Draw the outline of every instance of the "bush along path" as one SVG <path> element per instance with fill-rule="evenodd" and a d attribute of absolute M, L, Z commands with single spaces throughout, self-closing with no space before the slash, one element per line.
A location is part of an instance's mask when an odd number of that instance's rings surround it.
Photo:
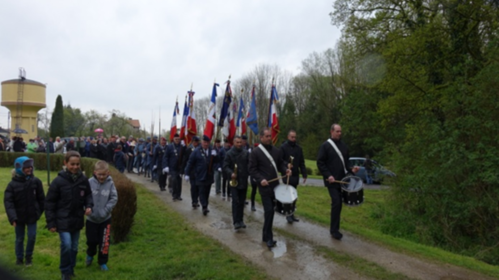
<path fill-rule="evenodd" d="M 133 174 L 125 174 L 132 180 L 139 183 L 159 197 L 173 209 L 179 213 L 199 231 L 223 244 L 228 248 L 258 266 L 270 276 L 281 279 L 447 279 L 494 279 L 453 265 L 433 263 L 387 249 L 383 247 L 363 240 L 352 234 L 345 232 L 342 241 L 336 241 L 330 237 L 328 228 L 302 220 L 298 223 L 288 224 L 284 216 L 276 214 L 274 218 L 274 233 L 277 246 L 270 251 L 261 240 L 261 233 L 263 225 L 263 208 L 257 204 L 257 212 L 252 212 L 249 206 L 246 207 L 244 220 L 248 227 L 235 231 L 232 225 L 231 202 L 212 191 L 210 193 L 210 212 L 207 216 L 203 216 L 201 210 L 191 208 L 190 185 L 183 180 L 182 196 L 184 201 L 174 201 L 168 192 L 161 192 L 156 183 L 152 183 L 144 177 Z"/>

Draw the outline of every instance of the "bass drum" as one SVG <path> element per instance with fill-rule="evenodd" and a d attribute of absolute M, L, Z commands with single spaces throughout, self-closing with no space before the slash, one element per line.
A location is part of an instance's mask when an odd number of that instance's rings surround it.
<path fill-rule="evenodd" d="M 347 176 L 340 181 L 344 182 L 341 184 L 342 192 L 342 200 L 345 205 L 350 206 L 357 206 L 363 203 L 364 199 L 363 188 L 363 184 L 362 180 L 358 177 L 354 176 Z"/>
<path fill-rule="evenodd" d="M 275 209 L 278 213 L 286 215 L 290 215 L 294 213 L 296 201 L 298 197 L 296 189 L 292 185 L 281 184 L 274 188 L 274 192 L 276 199 L 276 207 Z"/>

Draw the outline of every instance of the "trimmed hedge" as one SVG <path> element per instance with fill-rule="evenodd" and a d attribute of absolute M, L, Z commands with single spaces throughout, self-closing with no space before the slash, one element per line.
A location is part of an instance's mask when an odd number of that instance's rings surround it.
<path fill-rule="evenodd" d="M 117 243 L 125 241 L 134 223 L 134 216 L 137 210 L 137 195 L 133 182 L 124 175 L 111 166 L 110 171 L 118 193 L 118 202 L 112 213 L 112 232 L 113 241 Z M 24 153 L 0 152 L 0 167 L 13 167 L 15 159 L 21 156 L 26 156 L 34 159 L 35 170 L 47 170 L 47 153 Z M 62 170 L 64 159 L 64 155 L 60 154 L 50 154 L 50 171 L 58 171 Z M 94 165 L 97 160 L 92 158 L 81 158 L 81 170 L 85 173 L 87 177 L 91 177 L 93 173 Z"/>

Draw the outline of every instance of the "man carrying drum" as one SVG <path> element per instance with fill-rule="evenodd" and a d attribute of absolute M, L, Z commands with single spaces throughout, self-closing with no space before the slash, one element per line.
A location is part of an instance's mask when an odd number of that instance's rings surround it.
<path fill-rule="evenodd" d="M 300 170 L 302 175 L 303 181 L 303 185 L 307 179 L 307 175 L 303 153 L 302 149 L 296 142 L 296 131 L 290 130 L 287 137 L 287 141 L 282 144 L 280 148 L 281 152 L 282 159 L 290 164 L 293 175 L 289 177 L 289 185 L 293 186 L 296 189 L 299 183 Z M 298 222 L 299 220 L 294 215 L 294 211 L 296 207 L 296 201 L 292 207 L 293 213 L 286 213 L 286 218 L 289 223 Z"/>
<path fill-rule="evenodd" d="M 331 208 L 330 233 L 333 238 L 340 240 L 344 236 L 339 232 L 340 224 L 340 216 L 342 208 L 342 202 L 341 185 L 337 181 L 341 180 L 349 173 L 356 173 L 359 169 L 358 165 L 352 168 L 349 167 L 349 155 L 347 146 L 341 140 L 342 131 L 340 124 L 332 124 L 330 132 L 331 138 L 324 142 L 320 147 L 317 160 L 317 166 L 323 177 L 326 188 L 327 187 L 332 201 Z"/>
<path fill-rule="evenodd" d="M 279 172 L 291 176 L 291 170 L 286 168 L 286 162 L 283 161 L 279 150 L 272 145 L 271 132 L 269 128 L 266 128 L 260 131 L 260 140 L 261 144 L 253 150 L 250 154 L 249 172 L 251 177 L 257 182 L 264 210 L 264 222 L 262 234 L 262 241 L 266 243 L 269 249 L 276 245 L 276 241 L 274 241 L 273 236 L 272 227 L 274 215 L 275 200 L 274 189 L 279 183 Z"/>

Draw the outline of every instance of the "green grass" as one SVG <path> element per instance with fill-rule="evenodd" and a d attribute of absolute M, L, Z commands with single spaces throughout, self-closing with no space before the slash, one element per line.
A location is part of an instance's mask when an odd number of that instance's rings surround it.
<path fill-rule="evenodd" d="M 308 175 L 308 178 L 321 179 L 322 179 L 322 175 L 316 175 L 319 174 L 318 171 L 316 160 L 311 160 L 305 159 L 305 166 L 312 169 L 313 173 L 313 175 Z"/>
<path fill-rule="evenodd" d="M 171 209 L 155 196 L 143 188 L 137 187 L 138 211 L 135 217 L 135 223 L 128 241 L 117 244 L 112 244 L 110 248 L 110 256 L 108 264 L 110 271 L 106 272 L 100 271 L 96 263 L 89 267 L 85 267 L 84 262 L 86 248 L 84 230 L 81 231 L 79 249 L 75 271 L 78 279 L 268 279 L 269 277 L 259 272 L 257 268 L 232 252 L 219 243 L 199 233 L 184 221 L 182 216 Z M 9 226 L 4 207 L 0 208 L 0 261 L 3 267 L 22 278 L 29 279 L 55 279 L 59 277 L 59 239 L 57 234 L 49 232 L 45 227 L 44 216 L 38 221 L 37 239 L 32 267 L 15 266 L 14 242 L 15 236 L 13 227 Z M 10 169 L 0 167 L 0 184 L 5 188 L 10 180 Z M 41 180 L 46 182 L 46 172 L 37 172 Z M 3 201 L 4 192 L 2 190 L 0 197 Z M 56 173 L 52 173 L 50 177 L 55 179 Z"/>
<path fill-rule="evenodd" d="M 385 202 L 389 190 L 372 190 L 364 189 L 365 202 L 360 206 L 356 207 L 344 206 L 342 212 L 341 228 L 358 235 L 365 239 L 392 249 L 395 251 L 442 263 L 447 263 L 467 268 L 496 278 L 499 273 L 499 267 L 487 264 L 472 258 L 448 252 L 442 249 L 424 245 L 400 238 L 395 237 L 382 233 L 376 213 L 379 213 L 379 209 Z M 299 200 L 296 215 L 314 221 L 324 226 L 329 227 L 330 219 L 330 198 L 327 189 L 323 187 L 305 187 L 299 186 Z"/>

